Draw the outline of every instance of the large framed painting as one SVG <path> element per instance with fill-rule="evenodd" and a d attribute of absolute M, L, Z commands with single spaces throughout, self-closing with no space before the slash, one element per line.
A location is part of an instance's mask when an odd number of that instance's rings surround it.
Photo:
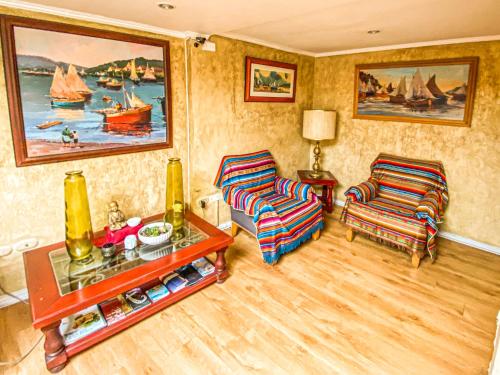
<path fill-rule="evenodd" d="M 172 147 L 172 116 L 170 78 L 169 45 L 167 41 L 52 22 L 5 16 L 1 18 L 1 32 L 5 73 L 16 164 L 20 166 L 150 150 Z"/>
<path fill-rule="evenodd" d="M 469 127 L 471 122 L 477 71 L 478 57 L 461 58 L 357 65 L 355 71 L 355 84 L 353 118 L 366 119 L 425 123 Z"/>
<path fill-rule="evenodd" d="M 247 56 L 246 61 L 245 102 L 294 102 L 295 98 L 297 73 L 297 65 L 261 59 Z"/>

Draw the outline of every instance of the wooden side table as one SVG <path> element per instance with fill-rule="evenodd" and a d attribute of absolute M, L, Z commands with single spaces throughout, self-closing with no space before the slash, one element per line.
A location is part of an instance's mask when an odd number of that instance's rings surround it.
<path fill-rule="evenodd" d="M 311 176 L 312 170 L 298 170 L 297 175 L 301 182 L 306 183 L 311 185 L 315 185 L 322 186 L 322 195 L 319 197 L 328 213 L 332 213 L 333 209 L 333 188 L 339 183 L 330 171 L 322 171 L 320 176 L 318 178 L 314 178 Z"/>

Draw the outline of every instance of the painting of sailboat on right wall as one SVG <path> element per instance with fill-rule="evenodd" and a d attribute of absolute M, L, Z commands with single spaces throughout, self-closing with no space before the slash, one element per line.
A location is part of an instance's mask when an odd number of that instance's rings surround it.
<path fill-rule="evenodd" d="M 477 71 L 478 57 L 403 62 L 356 65 L 355 74 L 355 92 L 353 118 L 379 120 L 426 123 L 444 125 L 470 127 L 471 121 Z"/>

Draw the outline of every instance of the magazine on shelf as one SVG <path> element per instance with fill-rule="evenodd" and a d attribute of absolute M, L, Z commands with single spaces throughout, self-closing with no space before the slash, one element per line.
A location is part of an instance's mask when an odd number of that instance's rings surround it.
<path fill-rule="evenodd" d="M 151 304 L 151 302 L 141 288 L 134 288 L 124 293 L 124 297 L 127 302 L 132 308 L 134 312 L 138 311 L 146 307 Z"/>
<path fill-rule="evenodd" d="M 182 289 L 187 285 L 188 281 L 188 280 L 181 276 L 176 272 L 172 272 L 164 277 L 162 281 L 169 291 L 173 293 Z"/>
<path fill-rule="evenodd" d="M 64 339 L 66 345 L 68 345 L 107 326 L 107 324 L 98 306 L 94 305 L 61 320 L 60 332 Z"/>
<path fill-rule="evenodd" d="M 214 272 L 215 271 L 215 267 L 214 266 L 207 258 L 203 257 L 196 260 L 191 263 L 194 268 L 204 277 Z"/>
<path fill-rule="evenodd" d="M 99 304 L 101 310 L 108 325 L 111 325 L 125 318 L 126 314 L 122 307 L 122 302 L 116 297 L 105 301 Z"/>
<path fill-rule="evenodd" d="M 177 273 L 182 277 L 187 280 L 187 284 L 185 285 L 189 286 L 193 285 L 200 281 L 203 277 L 191 264 L 182 267 L 176 270 Z"/>
<path fill-rule="evenodd" d="M 153 303 L 163 298 L 167 297 L 170 293 L 166 286 L 161 283 L 158 284 L 146 290 L 146 293 Z"/>

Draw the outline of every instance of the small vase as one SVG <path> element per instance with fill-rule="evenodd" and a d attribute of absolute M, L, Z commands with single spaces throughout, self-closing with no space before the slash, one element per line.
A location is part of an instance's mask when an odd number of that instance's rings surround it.
<path fill-rule="evenodd" d="M 65 203 L 65 207 L 66 249 L 71 259 L 83 263 L 91 262 L 92 258 L 91 255 L 93 247 L 93 234 L 88 199 L 85 179 L 81 171 L 71 171 L 66 173 L 67 176 L 64 181 Z"/>
<path fill-rule="evenodd" d="M 166 188 L 166 194 L 165 221 L 172 224 L 173 227 L 172 240 L 178 240 L 184 237 L 184 200 L 183 189 L 182 166 L 179 158 L 169 158 L 169 161 L 167 165 Z"/>

